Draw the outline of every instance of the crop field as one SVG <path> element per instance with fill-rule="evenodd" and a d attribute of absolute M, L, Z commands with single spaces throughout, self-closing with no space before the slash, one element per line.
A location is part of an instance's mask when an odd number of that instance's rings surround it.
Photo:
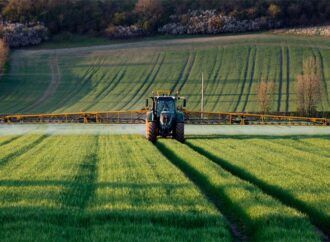
<path fill-rule="evenodd" d="M 8 69 L 0 81 L 0 101 L 1 113 L 30 113 L 88 111 L 124 110 L 141 109 L 144 105 L 144 100 L 156 89 L 168 89 L 174 91 L 180 90 L 181 94 L 188 97 L 188 110 L 199 110 L 200 104 L 200 95 L 201 73 L 203 72 L 205 80 L 205 111 L 243 111 L 254 112 L 259 111 L 256 102 L 256 85 L 261 80 L 275 81 L 275 94 L 273 106 L 273 111 L 296 111 L 295 79 L 297 75 L 301 73 L 303 60 L 312 56 L 316 58 L 319 67 L 322 84 L 322 99 L 317 110 L 324 111 L 330 111 L 330 44 L 328 39 L 313 37 L 308 38 L 267 34 L 251 34 L 246 35 L 184 39 L 145 41 L 102 46 L 61 49 L 42 49 L 18 50 L 11 53 Z"/>
<path fill-rule="evenodd" d="M 161 139 L 154 145 L 147 141 L 141 135 L 57 135 L 41 134 L 10 135 L 0 136 L 0 237 L 2 241 L 171 241 L 320 241 L 329 234 L 330 211 L 329 207 L 330 195 L 329 182 L 330 136 L 263 137 L 253 136 L 189 136 L 184 145 L 171 139 Z"/>

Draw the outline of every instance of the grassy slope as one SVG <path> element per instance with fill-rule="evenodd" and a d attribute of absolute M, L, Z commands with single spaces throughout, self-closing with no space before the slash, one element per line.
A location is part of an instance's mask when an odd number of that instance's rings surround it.
<path fill-rule="evenodd" d="M 190 181 L 158 152 L 156 148 L 141 137 L 131 136 L 120 137 L 98 136 L 30 136 L 21 137 L 1 145 L 0 164 L 0 235 L 2 241 L 46 241 L 50 240 L 59 241 L 179 241 L 193 240 L 206 241 L 230 241 L 230 235 L 222 216 L 211 203 L 209 203 Z M 145 157 L 146 152 L 149 156 Z"/>
<path fill-rule="evenodd" d="M 294 84 L 295 76 L 301 72 L 302 59 L 315 55 L 322 68 L 323 99 L 318 109 L 330 111 L 329 95 L 330 91 L 330 45 L 327 39 L 256 34 L 252 35 L 224 36 L 226 37 L 143 41 L 113 45 L 63 50 L 59 49 L 39 50 L 19 50 L 12 53 L 10 59 L 10 68 L 0 81 L 0 113 L 60 112 L 90 110 L 115 110 L 138 109 L 143 107 L 145 98 L 150 95 L 152 90 L 159 89 L 181 90 L 182 94 L 188 96 L 188 109 L 198 110 L 200 105 L 200 86 L 201 72 L 204 73 L 206 87 L 205 109 L 209 111 L 258 111 L 256 103 L 255 89 L 259 80 L 263 79 L 276 81 L 276 89 L 273 107 L 274 111 L 296 111 L 296 98 L 294 92 Z M 53 79 L 59 80 L 49 88 L 47 98 L 39 103 Z"/>
<path fill-rule="evenodd" d="M 190 139 L 187 144 L 200 153 L 208 157 L 234 174 L 258 186 L 268 193 L 276 197 L 285 203 L 297 208 L 310 216 L 313 221 L 325 230 L 328 230 L 330 225 L 330 208 L 329 204 L 330 192 L 330 185 L 328 177 L 330 168 L 329 161 L 330 153 L 326 146 L 329 146 L 329 140 L 327 136 L 323 138 L 298 138 L 292 139 L 276 137 L 263 138 L 243 137 L 241 139 L 228 137 L 205 139 Z"/>

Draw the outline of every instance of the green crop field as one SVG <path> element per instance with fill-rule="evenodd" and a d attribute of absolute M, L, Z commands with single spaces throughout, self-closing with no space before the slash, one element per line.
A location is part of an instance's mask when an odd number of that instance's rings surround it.
<path fill-rule="evenodd" d="M 35 124 L 0 124 L 0 241 L 258 241 L 327 241 L 330 237 L 330 140 L 329 127 L 221 126 L 186 126 L 186 140 L 182 144 L 173 139 L 159 138 L 155 145 L 143 137 L 145 125 Z M 143 109 L 145 99 L 156 89 L 179 91 L 188 98 L 188 110 L 200 110 L 201 73 L 205 80 L 205 111 L 258 112 L 256 89 L 260 79 L 276 83 L 272 111 L 285 112 L 297 111 L 297 103 L 295 91 L 296 76 L 302 73 L 302 62 L 309 57 L 316 58 L 321 80 L 322 97 L 318 107 L 319 111 L 330 111 L 330 40 L 319 37 L 298 37 L 266 33 L 202 38 L 150 38 L 146 40 L 101 42 L 87 38 L 76 42 L 64 49 L 65 43 L 49 43 L 37 48 L 12 50 L 5 71 L 0 80 L 0 114 L 128 110 Z"/>
<path fill-rule="evenodd" d="M 188 136 L 186 143 L 182 144 L 170 139 L 161 139 L 154 145 L 138 135 L 66 135 L 26 134 L 22 135 L 0 136 L 0 241 L 181 241 L 230 241 L 234 240 L 265 241 L 322 241 L 322 234 L 329 234 L 329 205 L 330 197 L 329 182 L 330 136 L 265 137 L 227 136 Z"/>
<path fill-rule="evenodd" d="M 267 34 L 251 34 L 247 35 L 183 39 L 143 41 L 110 45 L 61 49 L 44 49 L 16 50 L 11 53 L 7 71 L 0 80 L 0 113 L 29 113 L 89 111 L 128 110 L 141 109 L 144 105 L 144 99 L 151 95 L 152 90 L 159 89 L 179 90 L 181 94 L 188 97 L 188 110 L 198 110 L 200 106 L 201 74 L 204 73 L 205 83 L 205 111 L 245 111 L 254 112 L 259 111 L 256 102 L 256 91 L 257 83 L 261 80 L 275 81 L 275 95 L 273 105 L 273 111 L 296 111 L 295 79 L 302 71 L 302 63 L 305 58 L 315 57 L 319 67 L 322 86 L 322 99 L 317 110 L 324 111 L 330 111 L 330 43 L 328 39 L 313 37 L 298 37 Z"/>

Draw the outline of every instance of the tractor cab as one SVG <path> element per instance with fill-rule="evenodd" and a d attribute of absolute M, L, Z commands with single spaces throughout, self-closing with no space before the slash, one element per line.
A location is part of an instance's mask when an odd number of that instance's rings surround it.
<path fill-rule="evenodd" d="M 175 97 L 166 96 L 168 97 L 162 96 L 157 96 L 159 97 L 155 97 L 156 101 L 156 109 L 157 115 L 159 115 L 163 112 L 172 112 L 174 113 L 176 109 Z"/>

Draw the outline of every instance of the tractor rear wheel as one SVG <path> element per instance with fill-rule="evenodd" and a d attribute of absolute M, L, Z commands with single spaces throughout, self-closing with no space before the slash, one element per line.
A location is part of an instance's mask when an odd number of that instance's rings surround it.
<path fill-rule="evenodd" d="M 182 143 L 184 142 L 184 123 L 177 123 L 175 127 L 175 129 L 173 133 L 173 138 Z"/>
<path fill-rule="evenodd" d="M 154 143 L 155 141 L 156 143 L 157 137 L 157 127 L 156 122 L 150 122 L 146 121 L 146 138 L 150 141 Z"/>

